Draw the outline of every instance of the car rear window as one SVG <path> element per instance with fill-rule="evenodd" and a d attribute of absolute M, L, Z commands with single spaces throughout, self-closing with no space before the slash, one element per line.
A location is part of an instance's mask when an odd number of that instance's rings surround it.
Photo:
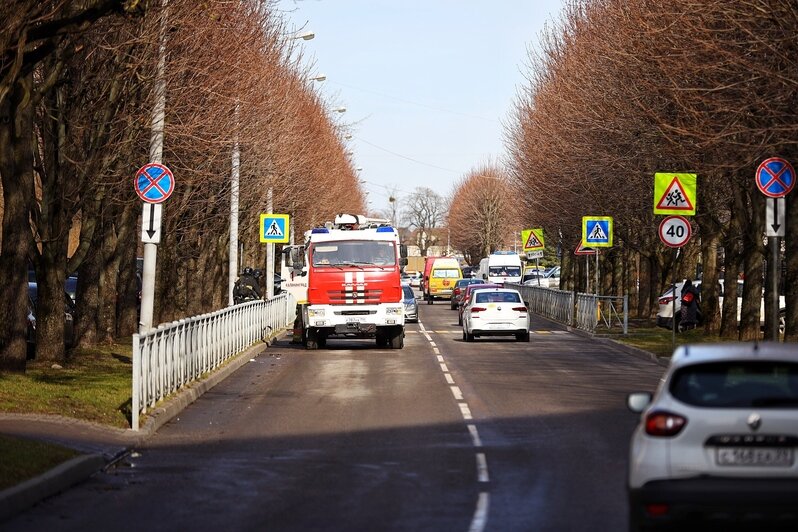
<path fill-rule="evenodd" d="M 454 269 L 433 269 L 432 274 L 432 278 L 460 278 L 460 270 Z"/>
<path fill-rule="evenodd" d="M 412 288 L 404 284 L 403 289 L 403 297 L 406 299 L 411 299 L 415 297 Z"/>
<path fill-rule="evenodd" d="M 484 293 L 476 293 L 476 303 L 499 303 L 503 302 L 520 303 L 521 301 L 519 294 L 511 292 L 488 292 Z"/>
<path fill-rule="evenodd" d="M 798 364 L 779 361 L 736 361 L 699 364 L 684 367 L 676 371 L 671 381 L 670 392 L 675 398 L 687 404 L 699 407 L 728 408 L 773 408 L 798 407 Z"/>

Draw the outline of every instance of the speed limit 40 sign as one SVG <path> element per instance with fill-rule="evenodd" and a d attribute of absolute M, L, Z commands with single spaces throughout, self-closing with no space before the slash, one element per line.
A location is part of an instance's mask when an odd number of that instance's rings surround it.
<path fill-rule="evenodd" d="M 668 216 L 659 224 L 659 236 L 662 242 L 667 246 L 674 248 L 678 248 L 684 246 L 690 239 L 692 231 L 690 222 L 685 218 L 681 216 Z"/>

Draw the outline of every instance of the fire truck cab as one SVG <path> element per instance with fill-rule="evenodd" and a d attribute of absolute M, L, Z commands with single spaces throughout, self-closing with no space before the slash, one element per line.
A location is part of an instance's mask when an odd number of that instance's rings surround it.
<path fill-rule="evenodd" d="M 404 340 L 404 313 L 400 271 L 406 260 L 406 247 L 400 244 L 397 230 L 386 220 L 374 219 L 359 215 L 341 214 L 332 221 L 306 232 L 304 246 L 284 249 L 284 268 L 290 269 L 288 286 L 289 292 L 295 283 L 299 290 L 294 294 L 298 302 L 298 326 L 301 330 L 301 341 L 308 350 L 326 346 L 327 338 L 375 338 L 378 347 L 402 348 Z"/>

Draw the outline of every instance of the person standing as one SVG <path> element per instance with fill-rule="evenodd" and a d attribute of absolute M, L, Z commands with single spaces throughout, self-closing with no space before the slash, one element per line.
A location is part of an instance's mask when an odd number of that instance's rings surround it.
<path fill-rule="evenodd" d="M 700 293 L 697 287 L 693 285 L 692 280 L 688 279 L 685 282 L 681 292 L 681 314 L 680 329 L 682 331 L 695 328 L 698 322 L 699 298 Z"/>

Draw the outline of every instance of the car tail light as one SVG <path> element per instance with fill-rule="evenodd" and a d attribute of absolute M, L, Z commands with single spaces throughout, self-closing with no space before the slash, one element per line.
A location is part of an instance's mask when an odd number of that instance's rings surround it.
<path fill-rule="evenodd" d="M 527 312 L 527 308 L 524 306 L 520 306 L 518 307 L 513 307 L 512 311 L 523 312 Z"/>
<path fill-rule="evenodd" d="M 678 434 L 687 423 L 687 419 L 680 415 L 665 411 L 655 411 L 648 414 L 645 419 L 645 429 L 647 434 L 653 436 L 668 437 L 672 437 Z"/>
<path fill-rule="evenodd" d="M 488 308 L 480 307 L 473 307 L 470 309 L 472 314 L 475 313 L 488 310 L 486 309 Z"/>
<path fill-rule="evenodd" d="M 646 513 L 651 517 L 658 517 L 662 516 L 667 515 L 670 509 L 668 504 L 646 504 L 645 507 Z"/>
<path fill-rule="evenodd" d="M 660 305 L 664 305 L 672 303 L 675 298 L 674 296 L 663 296 L 665 297 L 661 297 L 657 300 Z"/>

